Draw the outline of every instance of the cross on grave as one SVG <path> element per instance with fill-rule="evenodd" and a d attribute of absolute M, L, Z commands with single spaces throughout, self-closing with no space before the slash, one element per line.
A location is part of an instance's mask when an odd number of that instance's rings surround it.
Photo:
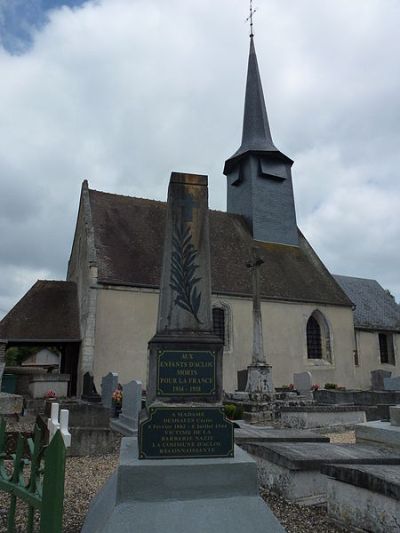
<path fill-rule="evenodd" d="M 193 208 L 198 208 L 199 206 L 198 202 L 195 201 L 190 193 L 189 193 L 185 195 L 183 199 L 179 200 L 176 205 L 182 209 L 182 218 L 183 222 L 192 222 L 193 220 Z"/>
<path fill-rule="evenodd" d="M 64 443 L 65 447 L 71 447 L 71 435 L 68 428 L 69 416 L 69 411 L 65 409 L 59 410 L 59 404 L 54 402 L 51 406 L 51 415 L 47 423 L 47 427 L 49 431 L 49 444 L 56 433 L 59 429 L 60 430 Z"/>

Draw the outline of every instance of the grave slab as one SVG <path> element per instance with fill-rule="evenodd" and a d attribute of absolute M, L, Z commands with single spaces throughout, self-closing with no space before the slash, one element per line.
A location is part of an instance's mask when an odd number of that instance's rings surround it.
<path fill-rule="evenodd" d="M 137 441 L 133 438 L 124 438 L 121 447 L 120 463 L 118 468 L 92 503 L 81 533 L 152 533 L 159 531 L 166 533 L 220 533 L 225 530 L 234 533 L 242 533 L 248 531 L 255 533 L 284 533 L 284 529 L 258 495 L 255 461 L 245 452 L 236 446 L 234 458 L 214 459 L 166 459 L 162 461 L 138 460 Z"/>
<path fill-rule="evenodd" d="M 307 430 L 280 429 L 266 428 L 261 428 L 249 425 L 247 424 L 236 429 L 235 428 L 234 437 L 236 444 L 240 445 L 245 442 L 314 442 L 323 442 L 330 443 L 330 438 Z"/>
<path fill-rule="evenodd" d="M 355 464 L 400 465 L 400 454 L 392 453 L 388 450 L 365 445 L 318 443 L 280 443 L 276 444 L 256 443 L 245 443 L 241 446 L 254 457 L 257 463 L 260 484 L 269 488 L 289 500 L 300 504 L 309 505 L 324 503 L 326 499 L 327 478 L 320 473 L 321 466 L 328 463 L 343 464 Z"/>
<path fill-rule="evenodd" d="M 344 427 L 366 422 L 365 410 L 357 406 L 335 405 L 325 405 L 321 406 L 287 407 L 281 407 L 281 426 L 300 429 L 309 429 L 323 427 Z"/>
<path fill-rule="evenodd" d="M 356 442 L 388 447 L 400 450 L 400 426 L 393 425 L 389 422 L 381 421 L 375 421 L 362 424 L 358 424 L 355 429 Z"/>
<path fill-rule="evenodd" d="M 336 522 L 347 528 L 357 528 L 357 531 L 373 531 L 379 533 L 383 533 L 399 531 L 400 501 L 400 466 L 370 465 L 324 465 L 321 470 L 328 477 L 327 486 L 327 508 L 329 517 Z"/>

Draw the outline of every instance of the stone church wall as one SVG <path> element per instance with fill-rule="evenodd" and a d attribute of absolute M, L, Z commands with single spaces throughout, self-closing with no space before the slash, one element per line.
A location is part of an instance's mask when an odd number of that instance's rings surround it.
<path fill-rule="evenodd" d="M 312 372 L 314 382 L 323 385 L 327 382 L 333 382 L 348 387 L 356 387 L 358 378 L 355 373 L 353 353 L 354 347 L 354 335 L 352 311 L 348 308 L 331 306 L 320 306 L 279 302 L 262 302 L 264 330 L 264 344 L 267 356 L 273 367 L 273 377 L 275 386 L 292 383 L 293 373 L 308 370 Z M 101 377 L 111 371 L 120 373 L 120 383 L 126 383 L 134 378 L 139 379 L 146 383 L 147 361 L 147 343 L 155 332 L 158 301 L 158 291 L 123 287 L 104 287 L 97 290 L 97 308 L 94 369 L 96 385 L 100 385 Z M 213 304 L 225 306 L 227 318 L 231 322 L 228 326 L 229 333 L 228 348 L 224 354 L 224 390 L 231 391 L 237 387 L 237 371 L 245 369 L 251 360 L 252 340 L 252 302 L 246 299 L 213 295 Z M 315 360 L 307 360 L 306 326 L 308 318 L 317 309 L 323 314 L 330 328 L 331 361 Z"/>
<path fill-rule="evenodd" d="M 400 376 L 400 334 L 396 333 L 393 333 L 393 345 L 394 349 L 395 365 L 381 363 L 378 332 L 376 331 L 371 331 L 356 330 L 359 365 L 355 370 L 355 374 L 357 378 L 357 382 L 361 384 L 363 388 L 369 388 L 371 384 L 370 370 L 382 369 L 392 372 L 392 377 Z"/>

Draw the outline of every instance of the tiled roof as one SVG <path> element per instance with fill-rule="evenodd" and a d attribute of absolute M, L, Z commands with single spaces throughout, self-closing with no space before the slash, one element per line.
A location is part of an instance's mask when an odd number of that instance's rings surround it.
<path fill-rule="evenodd" d="M 351 302 L 315 254 L 304 237 L 300 234 L 300 247 L 261 243 L 253 241 L 242 217 L 218 211 L 210 211 L 211 276 L 213 293 L 250 296 L 252 292 L 251 274 L 246 264 L 251 258 L 252 251 L 257 245 L 259 256 L 265 261 L 261 269 L 261 294 L 262 298 L 350 306 Z M 166 203 L 112 194 L 89 190 L 94 231 L 99 283 L 114 284 L 159 288 L 161 274 L 162 249 L 164 238 L 166 210 Z"/>
<path fill-rule="evenodd" d="M 0 339 L 11 341 L 64 341 L 71 342 L 81 340 L 76 284 L 72 282 L 60 281 L 43 281 L 39 280 L 33 286 L 0 322 Z"/>
<path fill-rule="evenodd" d="M 384 290 L 376 280 L 358 278 L 346 276 L 335 275 L 334 277 L 354 304 L 356 306 L 354 312 L 354 322 L 356 327 L 376 330 L 376 329 L 400 331 L 400 307 L 395 301 L 388 291 Z"/>

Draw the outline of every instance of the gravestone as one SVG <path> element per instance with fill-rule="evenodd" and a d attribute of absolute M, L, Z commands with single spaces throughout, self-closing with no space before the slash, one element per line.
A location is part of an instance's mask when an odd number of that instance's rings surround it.
<path fill-rule="evenodd" d="M 392 374 L 392 372 L 380 369 L 376 370 L 371 371 L 371 386 L 372 390 L 384 390 L 384 379 L 386 378 L 390 378 Z"/>
<path fill-rule="evenodd" d="M 384 390 L 387 391 L 400 391 L 400 376 L 397 376 L 397 377 L 390 378 L 392 377 L 384 378 Z"/>
<path fill-rule="evenodd" d="M 238 391 L 243 393 L 246 389 L 247 382 L 248 378 L 248 371 L 249 370 L 245 369 L 237 372 Z"/>
<path fill-rule="evenodd" d="M 302 372 L 300 373 L 294 373 L 293 378 L 294 382 L 293 380 L 294 387 L 300 394 L 307 393 L 311 392 L 312 382 L 312 376 L 311 372 Z"/>
<path fill-rule="evenodd" d="M 101 398 L 103 407 L 112 408 L 112 394 L 116 389 L 118 385 L 118 373 L 109 372 L 107 375 L 102 378 L 101 387 Z"/>
<path fill-rule="evenodd" d="M 142 383 L 139 381 L 134 380 L 123 386 L 123 392 L 122 411 L 118 418 L 110 420 L 110 428 L 119 432 L 126 436 L 132 436 L 137 435 L 138 423 L 138 419 L 141 408 L 142 396 Z"/>
<path fill-rule="evenodd" d="M 400 427 L 400 405 L 396 405 L 398 406 L 392 406 L 389 408 L 390 412 L 390 422 L 392 426 Z"/>
<path fill-rule="evenodd" d="M 94 383 L 94 379 L 90 372 L 86 372 L 83 377 L 83 390 L 81 398 L 85 401 L 92 403 L 101 403 L 101 398 L 97 391 Z"/>

